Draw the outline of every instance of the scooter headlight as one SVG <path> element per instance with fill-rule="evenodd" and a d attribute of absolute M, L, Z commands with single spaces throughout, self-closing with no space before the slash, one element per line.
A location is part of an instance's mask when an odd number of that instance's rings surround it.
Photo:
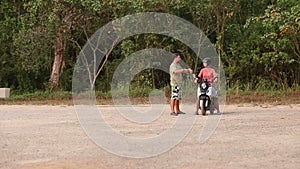
<path fill-rule="evenodd" d="M 208 86 L 204 83 L 202 83 L 201 86 L 202 89 L 204 89 Z"/>

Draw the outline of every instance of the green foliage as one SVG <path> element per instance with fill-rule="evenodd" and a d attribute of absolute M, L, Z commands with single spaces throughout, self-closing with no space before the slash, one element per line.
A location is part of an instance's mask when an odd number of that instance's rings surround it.
<path fill-rule="evenodd" d="M 298 3 L 290 3 L 287 5 L 278 0 L 278 3 L 274 5 L 269 5 L 263 14 L 248 19 L 244 27 L 240 27 L 233 25 L 235 32 L 232 31 L 230 36 L 235 37 L 236 40 L 228 44 L 229 54 L 232 58 L 228 58 L 226 70 L 229 75 L 231 86 L 240 85 L 235 83 L 237 82 L 244 84 L 250 83 L 250 89 L 286 89 L 298 84 L 300 80 L 299 67 L 300 62 L 299 47 L 300 34 L 299 29 L 299 23 L 298 19 L 300 15 L 300 7 Z"/>
<path fill-rule="evenodd" d="M 104 0 L 100 1 L 88 0 L 69 0 L 51 1 L 35 0 L 17 1 L 2 0 L 0 7 L 0 87 L 11 87 L 13 91 L 22 93 L 46 90 L 54 60 L 55 39 L 58 32 L 63 34 L 64 46 L 64 66 L 60 78 L 60 90 L 70 91 L 74 66 L 81 48 L 95 31 L 112 20 L 131 14 L 148 11 L 169 13 L 184 18 L 203 30 L 219 50 L 228 80 L 228 89 L 239 90 L 270 90 L 296 88 L 300 85 L 300 6 L 298 0 L 222 0 L 218 1 L 202 0 L 190 0 L 186 1 L 174 0 Z M 123 59 L 137 51 L 149 48 L 159 48 L 174 52 L 181 52 L 186 63 L 199 72 L 201 62 L 197 60 L 196 55 L 184 44 L 173 38 L 151 34 L 143 34 L 127 38 L 114 48 L 104 68 L 97 79 L 95 89 L 104 97 L 109 98 L 110 83 L 114 72 Z M 131 83 L 132 89 L 130 96 L 147 96 L 152 89 L 160 89 L 169 84 L 169 76 L 165 73 L 157 70 L 147 69 L 136 75 Z"/>

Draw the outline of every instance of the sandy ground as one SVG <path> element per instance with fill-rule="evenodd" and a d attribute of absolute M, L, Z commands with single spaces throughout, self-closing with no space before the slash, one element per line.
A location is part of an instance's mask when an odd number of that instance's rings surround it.
<path fill-rule="evenodd" d="M 300 168 L 300 105 L 254 106 L 256 105 L 226 105 L 223 115 L 194 116 L 192 112 L 186 111 L 185 117 L 196 117 L 195 122 L 189 132 L 180 143 L 168 151 L 148 158 L 134 158 L 122 157 L 111 153 L 101 148 L 86 135 L 78 120 L 73 106 L 41 106 L 19 105 L 0 105 L 0 169 L 7 169 L 112 169 L 185 169 L 199 169 L 203 168 L 220 169 L 263 168 L 282 168 L 295 169 Z M 129 137 L 140 137 L 157 135 L 171 127 L 178 117 L 170 116 L 167 104 L 160 118 L 148 124 L 132 124 L 129 120 L 124 120 L 112 106 L 98 106 L 106 120 L 118 132 Z M 208 119 L 213 117 L 220 120 L 216 129 L 208 140 L 202 144 L 199 141 L 199 136 Z M 138 109 L 148 109 L 147 105 L 140 105 Z"/>

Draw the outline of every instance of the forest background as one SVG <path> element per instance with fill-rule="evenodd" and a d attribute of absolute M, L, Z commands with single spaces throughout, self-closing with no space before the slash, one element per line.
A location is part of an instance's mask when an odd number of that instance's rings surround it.
<path fill-rule="evenodd" d="M 162 12 L 178 16 L 190 22 L 202 30 L 214 45 L 222 61 L 226 76 L 226 86 L 229 94 L 250 93 L 263 93 L 270 92 L 274 95 L 292 93 L 294 97 L 299 99 L 300 83 L 300 5 L 299 0 L 152 0 L 0 0 L 0 87 L 11 87 L 11 99 L 39 98 L 56 99 L 69 98 L 72 90 L 72 76 L 78 55 L 90 36 L 107 23 L 121 17 L 142 12 Z M 173 52 L 180 52 L 185 62 L 197 73 L 202 66 L 201 62 L 187 46 L 174 38 L 153 34 L 141 34 L 123 40 L 112 50 L 95 83 L 95 89 L 99 98 L 110 98 L 110 84 L 114 71 L 124 58 L 137 51 L 148 48 L 158 48 Z M 169 74 L 153 69 L 147 69 L 136 75 L 131 83 L 131 97 L 146 97 L 152 89 L 166 89 L 169 85 Z"/>

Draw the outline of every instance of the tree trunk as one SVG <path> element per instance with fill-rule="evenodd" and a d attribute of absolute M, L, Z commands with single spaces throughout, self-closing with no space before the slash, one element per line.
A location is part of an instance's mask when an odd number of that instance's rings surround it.
<path fill-rule="evenodd" d="M 49 81 L 50 83 L 50 87 L 53 88 L 57 88 L 59 87 L 59 83 L 60 77 L 63 71 L 64 65 L 64 56 L 63 58 L 64 53 L 65 41 L 63 35 L 63 33 L 59 31 L 56 36 L 56 40 L 54 56 L 54 60 L 52 68 L 51 76 Z"/>

